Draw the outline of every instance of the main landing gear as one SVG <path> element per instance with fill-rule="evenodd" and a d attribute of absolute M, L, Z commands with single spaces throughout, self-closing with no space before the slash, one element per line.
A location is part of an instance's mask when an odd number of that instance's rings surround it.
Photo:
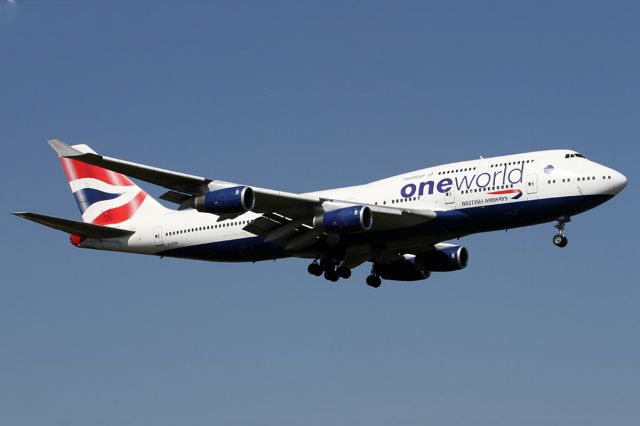
<path fill-rule="evenodd" d="M 559 232 L 553 238 L 553 242 L 556 246 L 561 247 L 565 247 L 568 243 L 568 239 L 566 236 L 565 228 L 566 224 L 572 220 L 567 216 L 563 216 L 558 219 L 558 223 L 554 226 Z"/>
<path fill-rule="evenodd" d="M 370 274 L 366 279 L 366 283 L 371 287 L 375 288 L 379 288 L 380 287 L 382 282 L 380 277 L 378 275 Z"/>
<path fill-rule="evenodd" d="M 382 281 L 379 274 L 376 271 L 375 264 L 374 264 L 371 269 L 371 273 L 366 279 L 366 283 L 371 287 L 375 288 L 379 288 L 381 285 Z"/>
<path fill-rule="evenodd" d="M 313 275 L 317 276 L 324 275 L 325 279 L 332 282 L 337 282 L 340 278 L 347 279 L 351 277 L 351 270 L 343 265 L 338 266 L 337 263 L 326 259 L 323 259 L 319 262 L 316 260 L 308 266 L 308 272 Z"/>
<path fill-rule="evenodd" d="M 352 273 L 352 270 L 342 265 L 338 265 L 338 261 L 331 259 L 320 259 L 322 260 L 315 259 L 308 267 L 308 271 L 311 275 L 318 276 L 324 275 L 325 279 L 331 282 L 337 282 L 340 278 L 347 279 L 351 277 Z M 380 288 L 382 281 L 380 275 L 376 270 L 375 263 L 371 270 L 371 274 L 366 279 L 366 284 L 374 288 Z"/>

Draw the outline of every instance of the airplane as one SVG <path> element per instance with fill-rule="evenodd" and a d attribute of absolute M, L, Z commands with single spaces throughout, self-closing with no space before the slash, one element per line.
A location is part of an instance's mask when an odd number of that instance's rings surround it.
<path fill-rule="evenodd" d="M 70 234 L 70 241 L 76 247 L 207 261 L 252 262 L 292 257 L 309 259 L 308 272 L 332 282 L 349 278 L 353 269 L 366 262 L 373 265 L 365 283 L 374 288 L 380 287 L 382 280 L 417 281 L 426 279 L 434 272 L 456 271 L 467 267 L 469 256 L 466 247 L 448 242 L 472 234 L 556 222 L 553 243 L 559 247 L 567 246 L 566 225 L 572 217 L 606 202 L 625 188 L 628 179 L 617 171 L 589 160 L 574 150 L 556 149 L 477 159 L 430 167 L 360 185 L 298 194 L 217 180 L 168 170 L 99 155 L 85 144 L 70 146 L 56 139 L 47 141 L 58 155 L 82 216 L 82 222 L 29 212 L 14 212 L 18 216 Z M 129 177 L 167 188 L 159 198 L 178 207 L 173 209 L 164 206 L 134 183 Z"/>

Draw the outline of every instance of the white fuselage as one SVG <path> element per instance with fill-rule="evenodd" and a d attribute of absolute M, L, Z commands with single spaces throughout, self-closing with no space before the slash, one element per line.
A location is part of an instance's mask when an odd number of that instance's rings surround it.
<path fill-rule="evenodd" d="M 326 199 L 351 203 L 414 209 L 426 209 L 442 213 L 442 220 L 461 213 L 475 220 L 467 222 L 456 220 L 455 226 L 444 223 L 438 228 L 438 219 L 428 228 L 417 228 L 411 231 L 419 241 L 421 231 L 446 239 L 477 232 L 521 226 L 555 220 L 558 216 L 576 214 L 596 206 L 619 192 L 626 184 L 626 178 L 617 171 L 591 161 L 570 150 L 549 150 L 466 161 L 430 167 L 361 185 L 307 193 Z M 269 256 L 272 247 L 258 247 L 262 240 L 242 229 L 262 215 L 250 211 L 232 219 L 220 220 L 219 216 L 190 209 L 180 211 L 168 210 L 166 214 L 155 217 L 153 222 L 135 223 L 135 233 L 131 237 L 112 240 L 84 240 L 82 247 L 213 260 L 251 261 L 288 256 L 277 249 Z M 200 256 L 191 251 L 182 256 L 179 250 L 197 247 L 213 247 L 220 244 L 217 250 L 204 252 Z M 244 253 L 261 253 L 229 258 L 224 255 L 225 247 L 234 250 L 244 246 Z M 356 244 L 367 244 L 368 238 L 374 241 L 377 237 L 361 233 Z M 395 237 L 392 231 L 384 234 L 384 240 L 392 243 Z M 397 238 L 403 240 L 409 238 L 406 233 L 399 233 Z M 510 215 L 518 215 L 519 220 L 512 220 Z"/>

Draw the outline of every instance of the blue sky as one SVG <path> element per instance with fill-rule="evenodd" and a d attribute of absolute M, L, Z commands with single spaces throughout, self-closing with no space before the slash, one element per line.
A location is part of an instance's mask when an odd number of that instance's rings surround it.
<path fill-rule="evenodd" d="M 0 298 L 0 423 L 10 425 L 340 424 L 357 425 L 569 425 L 637 425 L 640 403 L 639 293 L 634 265 L 637 260 L 637 143 L 640 130 L 640 9 L 635 2 L 291 2 L 19 1 L 0 5 L 0 133 L 4 150 L 0 163 L 5 192 L 3 199 Z M 578 217 L 568 226 L 570 245 L 563 251 L 552 246 L 553 224 L 464 238 L 472 256 L 467 269 L 415 284 L 387 283 L 376 291 L 363 284 L 366 267 L 336 286 L 306 274 L 307 261 L 291 260 L 242 265 L 193 262 L 74 249 L 63 234 L 14 218 L 9 211 L 28 210 L 78 219 L 79 215 L 57 158 L 44 141 L 55 136 L 71 144 L 86 143 L 103 154 L 220 179 L 299 192 L 359 183 L 444 162 L 556 147 L 571 148 L 628 176 L 628 189 L 607 204 Z M 161 189 L 143 185 L 151 194 L 160 195 Z"/>

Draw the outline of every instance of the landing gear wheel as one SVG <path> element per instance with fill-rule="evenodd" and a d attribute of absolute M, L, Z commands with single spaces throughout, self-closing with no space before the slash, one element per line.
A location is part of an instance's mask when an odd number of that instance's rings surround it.
<path fill-rule="evenodd" d="M 562 248 L 563 247 L 567 246 L 568 242 L 568 241 L 567 237 L 561 234 L 556 234 L 553 238 L 553 243 L 557 246 Z"/>
<path fill-rule="evenodd" d="M 366 283 L 371 287 L 375 288 L 379 288 L 381 285 L 381 278 L 375 275 L 369 275 L 366 279 Z"/>
<path fill-rule="evenodd" d="M 323 269 L 319 264 L 314 262 L 315 263 L 311 263 L 308 267 L 308 271 L 311 275 L 318 276 L 322 275 L 323 271 Z"/>
<path fill-rule="evenodd" d="M 339 266 L 336 271 L 340 278 L 346 279 L 350 278 L 352 273 L 350 269 L 346 267 L 342 266 Z"/>
<path fill-rule="evenodd" d="M 568 239 L 567 239 L 565 230 L 566 224 L 570 222 L 571 220 L 569 216 L 560 216 L 557 220 L 558 223 L 554 226 L 559 232 L 553 238 L 553 242 L 555 246 L 561 247 L 565 247 L 568 243 Z"/>
<path fill-rule="evenodd" d="M 332 282 L 337 282 L 340 277 L 336 271 L 325 271 L 324 276 L 325 279 Z"/>

